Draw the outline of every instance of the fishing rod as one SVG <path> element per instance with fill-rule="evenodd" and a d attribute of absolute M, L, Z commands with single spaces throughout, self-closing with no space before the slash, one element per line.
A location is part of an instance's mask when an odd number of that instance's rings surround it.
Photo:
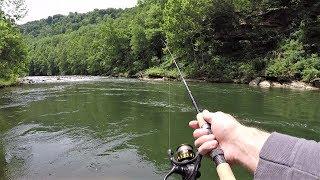
<path fill-rule="evenodd" d="M 170 148 L 168 151 L 169 158 L 171 162 L 172 168 L 169 173 L 165 176 L 164 180 L 173 174 L 180 174 L 183 180 L 195 180 L 201 176 L 199 171 L 201 164 L 202 156 L 199 152 L 195 153 L 192 146 L 185 144 L 181 144 L 177 149 L 175 154 Z M 235 180 L 234 175 L 230 166 L 226 161 L 224 156 L 224 152 L 221 149 L 217 148 L 210 152 L 210 156 L 216 167 L 217 172 L 220 180 Z M 177 69 L 181 79 L 188 93 L 190 99 L 197 113 L 201 113 L 196 101 L 182 73 L 179 66 L 169 48 L 167 44 L 163 41 Z M 211 125 L 203 121 L 199 126 L 203 129 L 207 129 L 211 135 L 212 134 Z"/>

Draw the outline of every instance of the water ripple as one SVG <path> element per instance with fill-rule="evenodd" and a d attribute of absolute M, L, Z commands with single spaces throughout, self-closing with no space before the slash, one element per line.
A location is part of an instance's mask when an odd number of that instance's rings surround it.
<path fill-rule="evenodd" d="M 40 117 L 53 116 L 62 115 L 69 114 L 73 114 L 79 112 L 79 110 L 76 110 L 72 111 L 65 111 L 54 113 L 52 113 L 40 115 Z"/>

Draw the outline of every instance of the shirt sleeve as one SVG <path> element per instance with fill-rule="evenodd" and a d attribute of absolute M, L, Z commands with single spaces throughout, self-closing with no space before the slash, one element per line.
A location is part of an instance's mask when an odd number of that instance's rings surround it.
<path fill-rule="evenodd" d="M 254 175 L 254 180 L 292 180 L 290 179 L 319 180 L 320 178 L 320 144 L 314 141 L 310 141 L 282 134 L 276 133 L 272 133 L 265 143 L 260 153 L 260 157 L 259 161 L 258 166 Z"/>

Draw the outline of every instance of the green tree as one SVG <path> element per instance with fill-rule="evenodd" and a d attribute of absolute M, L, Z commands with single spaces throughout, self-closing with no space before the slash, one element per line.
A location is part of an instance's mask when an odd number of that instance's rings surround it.
<path fill-rule="evenodd" d="M 23 75 L 25 70 L 26 60 L 26 54 L 25 47 L 23 42 L 22 37 L 17 29 L 5 18 L 3 13 L 0 12 L 0 86 L 4 85 L 8 85 L 15 82 L 18 76 Z"/>

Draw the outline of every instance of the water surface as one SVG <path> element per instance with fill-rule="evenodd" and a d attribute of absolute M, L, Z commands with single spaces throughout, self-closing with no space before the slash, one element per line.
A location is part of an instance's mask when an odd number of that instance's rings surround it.
<path fill-rule="evenodd" d="M 178 82 L 147 82 L 124 79 L 105 79 L 100 81 L 90 82 L 34 85 L 8 88 L 0 90 L 0 134 L 2 140 L 0 146 L 0 176 L 4 179 L 161 179 L 169 168 L 166 152 L 169 147 L 174 148 L 182 143 L 193 143 L 192 130 L 187 127 L 188 121 L 194 119 L 195 114 L 182 84 Z M 243 85 L 196 83 L 190 83 L 191 88 L 202 107 L 214 111 L 220 110 L 234 115 L 239 118 L 242 123 L 264 129 L 271 132 L 276 131 L 309 139 L 320 140 L 320 93 L 316 91 L 297 91 L 281 89 L 264 90 Z M 216 179 L 216 173 L 210 161 L 204 160 L 202 167 L 202 180 Z M 234 167 L 235 172 L 238 179 L 252 179 L 252 175 L 242 168 Z"/>

